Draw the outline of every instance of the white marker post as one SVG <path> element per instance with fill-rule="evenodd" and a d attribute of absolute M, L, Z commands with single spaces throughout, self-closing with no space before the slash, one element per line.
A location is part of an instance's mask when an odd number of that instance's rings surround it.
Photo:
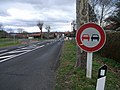
<path fill-rule="evenodd" d="M 106 77 L 107 67 L 105 64 L 104 66 L 102 66 L 99 70 L 98 74 L 98 78 L 96 88 L 96 90 L 104 90 Z"/>
<path fill-rule="evenodd" d="M 91 79 L 92 77 L 92 63 L 93 53 L 91 52 L 87 52 L 87 66 L 86 77 Z"/>

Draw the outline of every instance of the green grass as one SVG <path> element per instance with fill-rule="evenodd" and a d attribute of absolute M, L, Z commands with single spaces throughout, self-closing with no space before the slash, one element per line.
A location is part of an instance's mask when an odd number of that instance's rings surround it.
<path fill-rule="evenodd" d="M 76 45 L 74 41 L 66 41 L 64 45 L 63 50 L 61 57 L 60 67 L 59 67 L 57 72 L 55 73 L 57 74 L 56 77 L 57 81 L 56 79 L 56 85 L 55 89 L 58 90 L 95 90 L 96 86 L 98 71 L 101 66 L 105 64 L 109 65 L 108 66 L 107 78 L 106 83 L 105 90 L 120 90 L 120 74 L 117 73 L 119 72 L 115 72 L 115 70 L 117 66 L 117 70 L 120 69 L 119 67 L 120 63 L 119 65 L 118 63 L 116 67 L 115 68 L 113 64 L 114 60 L 103 58 L 95 54 L 94 55 L 93 62 L 92 79 L 87 79 L 85 75 L 86 70 L 84 69 L 78 68 L 74 68 L 76 57 Z"/>
<path fill-rule="evenodd" d="M 5 47 L 17 45 L 21 44 L 20 43 L 18 40 L 14 41 L 13 39 L 7 38 L 0 38 L 0 48 Z"/>

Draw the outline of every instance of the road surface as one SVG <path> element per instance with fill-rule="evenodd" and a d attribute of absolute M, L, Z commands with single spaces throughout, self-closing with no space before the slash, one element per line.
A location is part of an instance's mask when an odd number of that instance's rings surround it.
<path fill-rule="evenodd" d="M 55 72 L 56 64 L 59 58 L 60 52 L 63 42 L 62 40 L 50 40 L 52 41 L 48 41 L 40 42 L 26 46 L 21 46 L 14 48 L 10 49 L 6 49 L 0 50 L 0 90 L 54 90 L 55 80 Z"/>

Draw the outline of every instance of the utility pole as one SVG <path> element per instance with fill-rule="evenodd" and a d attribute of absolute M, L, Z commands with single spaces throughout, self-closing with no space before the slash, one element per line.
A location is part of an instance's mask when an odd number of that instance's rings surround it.
<path fill-rule="evenodd" d="M 89 11 L 88 6 L 88 0 L 76 0 L 76 18 L 77 30 L 78 30 L 80 26 L 84 24 L 89 22 L 89 14 L 88 11 L 89 13 L 88 9 Z M 80 67 L 85 68 L 86 66 L 86 62 L 87 58 L 86 54 L 87 56 L 86 52 L 85 52 L 82 50 L 77 46 L 77 58 L 75 67 Z"/>

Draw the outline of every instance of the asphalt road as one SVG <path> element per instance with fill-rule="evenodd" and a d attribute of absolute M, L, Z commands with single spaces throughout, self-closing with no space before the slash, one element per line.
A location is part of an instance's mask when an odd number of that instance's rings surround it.
<path fill-rule="evenodd" d="M 0 55 L 0 90 L 54 90 L 55 80 L 55 72 L 56 64 L 59 58 L 60 53 L 63 42 L 62 40 L 51 40 L 53 41 L 48 41 L 32 44 L 27 46 L 23 46 L 17 47 L 13 49 L 5 49 L 1 50 Z"/>

